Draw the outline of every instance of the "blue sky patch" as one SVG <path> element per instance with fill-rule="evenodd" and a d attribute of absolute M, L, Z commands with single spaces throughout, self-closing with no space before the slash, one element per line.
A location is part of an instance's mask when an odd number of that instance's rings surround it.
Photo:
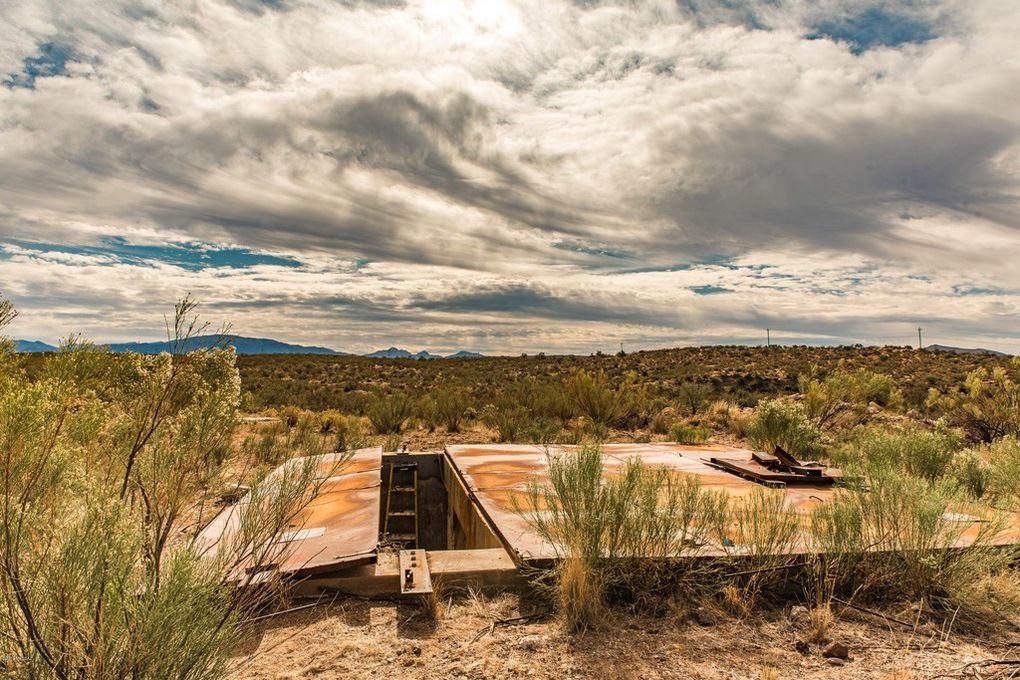
<path fill-rule="evenodd" d="M 261 253 L 240 247 L 218 247 L 214 245 L 196 242 L 159 245 L 144 245 L 132 244 L 120 237 L 104 237 L 98 245 L 66 245 L 32 242 L 10 239 L 3 241 L 21 248 L 41 253 L 61 253 L 113 257 L 120 263 L 144 265 L 156 262 L 180 267 L 192 271 L 216 268 L 242 269 L 257 265 L 268 265 L 288 267 L 298 267 L 302 264 L 295 258 Z"/>
<path fill-rule="evenodd" d="M 1016 293 L 1002 288 L 984 287 L 969 286 L 963 285 L 952 286 L 954 295 L 959 296 L 998 296 L 1015 294 Z"/>
<path fill-rule="evenodd" d="M 553 243 L 553 247 L 562 250 L 590 255 L 615 259 L 630 259 L 633 257 L 626 252 L 584 244 L 576 241 L 558 241 Z"/>
<path fill-rule="evenodd" d="M 20 87 L 27 88 L 34 88 L 36 79 L 40 77 L 61 76 L 67 74 L 66 63 L 75 59 L 75 53 L 71 48 L 63 44 L 52 42 L 40 44 L 38 56 L 24 58 L 22 72 L 9 74 L 8 78 L 0 82 L 4 86 L 10 88 Z"/>
<path fill-rule="evenodd" d="M 937 37 L 932 26 L 919 19 L 893 12 L 881 7 L 871 7 L 856 15 L 827 20 L 817 24 L 814 31 L 806 36 L 809 39 L 829 38 L 836 41 L 848 43 L 853 54 L 858 55 L 874 47 L 896 47 L 906 44 L 927 42 Z"/>
<path fill-rule="evenodd" d="M 701 286 L 695 286 L 690 288 L 695 294 L 704 296 L 729 292 L 733 292 L 733 289 L 712 285 L 703 285 Z"/>

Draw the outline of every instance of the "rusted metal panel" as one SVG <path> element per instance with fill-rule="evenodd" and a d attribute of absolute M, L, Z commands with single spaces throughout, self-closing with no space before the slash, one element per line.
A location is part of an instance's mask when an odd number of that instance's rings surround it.
<path fill-rule="evenodd" d="M 444 476 L 447 489 L 449 510 L 448 508 L 447 548 L 451 550 L 459 550 L 469 547 L 474 549 L 487 548 L 502 548 L 502 543 L 496 536 L 490 524 L 482 514 L 482 510 L 472 497 L 459 473 L 453 467 L 446 457 Z"/>
<path fill-rule="evenodd" d="M 379 514 L 379 492 L 381 481 L 381 447 L 357 450 L 347 461 L 340 462 L 340 454 L 328 454 L 317 457 L 316 466 L 319 486 L 319 494 L 299 512 L 276 541 L 281 547 L 275 566 L 281 574 L 299 576 L 329 571 L 339 567 L 368 562 L 374 557 L 378 540 Z M 198 536 L 198 545 L 213 553 L 236 538 L 241 511 L 250 501 L 247 494 L 237 504 L 223 510 Z M 306 463 L 304 459 L 291 459 L 270 474 L 280 476 Z"/>
<path fill-rule="evenodd" d="M 523 561 L 550 559 L 557 557 L 556 549 L 536 533 L 518 510 L 528 507 L 530 483 L 548 483 L 549 473 L 548 455 L 568 454 L 578 449 L 572 446 L 488 445 L 447 446 L 447 454 L 472 496 L 511 554 Z M 697 476 L 703 488 L 723 490 L 738 500 L 761 486 L 754 482 L 729 473 L 710 463 L 712 458 L 742 463 L 751 459 L 752 451 L 720 445 L 692 446 L 668 443 L 643 444 L 608 444 L 603 446 L 604 469 L 607 476 L 621 473 L 631 460 L 638 459 L 644 465 L 666 468 L 675 474 Z M 785 490 L 788 509 L 806 513 L 831 496 L 832 489 L 825 486 L 803 485 Z M 721 545 L 703 550 L 704 555 L 720 555 L 733 553 Z"/>
<path fill-rule="evenodd" d="M 452 466 L 479 508 L 510 554 L 520 561 L 552 559 L 558 556 L 555 548 L 538 535 L 518 510 L 528 508 L 530 483 L 547 484 L 549 480 L 548 455 L 571 454 L 578 447 L 558 446 L 501 445 L 448 445 L 446 452 Z M 604 475 L 620 474 L 630 460 L 639 459 L 643 465 L 665 468 L 677 474 L 696 476 L 703 488 L 724 491 L 734 499 L 734 508 L 739 509 L 741 500 L 762 485 L 727 471 L 722 467 L 757 466 L 762 472 L 766 469 L 754 460 L 751 450 L 718 445 L 691 446 L 668 443 L 608 444 L 603 446 Z M 812 547 L 809 535 L 812 512 L 836 493 L 830 481 L 798 478 L 798 485 L 778 485 L 784 496 L 786 508 L 800 515 L 801 534 L 788 549 L 791 554 L 810 552 Z M 1020 515 L 1011 512 L 1005 529 L 989 539 L 991 543 L 1002 545 L 1020 542 Z M 747 554 L 744 546 L 720 544 L 701 548 L 698 554 L 706 557 Z M 971 524 L 963 531 L 956 545 L 960 547 L 971 544 L 981 530 L 981 522 L 967 520 Z M 963 518 L 967 510 L 950 508 L 950 512 Z"/>

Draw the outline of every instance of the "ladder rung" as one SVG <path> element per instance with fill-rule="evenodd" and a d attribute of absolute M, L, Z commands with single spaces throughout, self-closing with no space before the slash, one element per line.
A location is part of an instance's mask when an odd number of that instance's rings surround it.
<path fill-rule="evenodd" d="M 412 533 L 411 534 L 401 533 L 388 533 L 386 536 L 387 540 L 394 541 L 416 541 L 417 539 L 416 535 Z"/>
<path fill-rule="evenodd" d="M 397 510 L 395 511 L 391 511 L 387 514 L 391 517 L 413 517 L 417 514 L 412 510 Z"/>
<path fill-rule="evenodd" d="M 415 487 L 412 485 L 396 485 L 391 488 L 392 493 L 412 493 L 415 491 Z"/>

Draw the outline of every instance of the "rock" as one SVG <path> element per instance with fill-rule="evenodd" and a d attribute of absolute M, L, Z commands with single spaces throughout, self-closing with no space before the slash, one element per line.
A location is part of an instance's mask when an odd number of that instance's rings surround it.
<path fill-rule="evenodd" d="M 422 649 L 418 646 L 414 646 L 412 649 L 412 653 L 417 657 L 420 657 L 422 653 Z"/>
<path fill-rule="evenodd" d="M 701 626 L 706 627 L 713 626 L 718 623 L 718 618 L 715 613 L 703 606 L 699 606 L 694 610 L 693 615 L 694 620 Z"/>
<path fill-rule="evenodd" d="M 794 649 L 798 652 L 804 655 L 808 654 L 810 651 L 810 646 L 808 642 L 801 639 L 797 639 L 794 645 Z"/>
<path fill-rule="evenodd" d="M 219 493 L 219 504 L 228 505 L 237 503 L 243 496 L 249 492 L 249 487 L 240 483 L 232 483 L 224 486 Z"/>
<path fill-rule="evenodd" d="M 822 651 L 822 655 L 827 658 L 835 658 L 845 660 L 849 657 L 849 648 L 844 644 L 838 641 L 832 643 Z"/>
<path fill-rule="evenodd" d="M 531 652 L 539 651 L 549 646 L 550 638 L 544 635 L 529 635 L 523 637 L 518 641 L 517 646 L 521 649 Z"/>
<path fill-rule="evenodd" d="M 835 666 L 843 666 L 846 662 L 843 658 L 831 657 L 826 659 L 829 664 Z"/>
<path fill-rule="evenodd" d="M 810 621 L 810 612 L 807 607 L 800 605 L 796 605 L 791 608 L 789 616 L 791 623 L 797 626 L 806 626 Z"/>
<path fill-rule="evenodd" d="M 880 413 L 882 409 L 875 401 L 870 401 L 866 409 L 868 414 L 874 415 Z"/>

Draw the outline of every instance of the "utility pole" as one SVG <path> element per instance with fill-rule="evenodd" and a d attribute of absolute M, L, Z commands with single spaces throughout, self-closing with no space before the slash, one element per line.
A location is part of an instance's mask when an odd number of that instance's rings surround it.
<path fill-rule="evenodd" d="M 923 347 L 922 342 L 922 328 L 918 326 L 917 332 L 918 330 L 918 348 L 920 351 Z"/>
<path fill-rule="evenodd" d="M 767 347 L 771 347 L 770 332 L 770 328 L 766 328 L 767 336 Z"/>

